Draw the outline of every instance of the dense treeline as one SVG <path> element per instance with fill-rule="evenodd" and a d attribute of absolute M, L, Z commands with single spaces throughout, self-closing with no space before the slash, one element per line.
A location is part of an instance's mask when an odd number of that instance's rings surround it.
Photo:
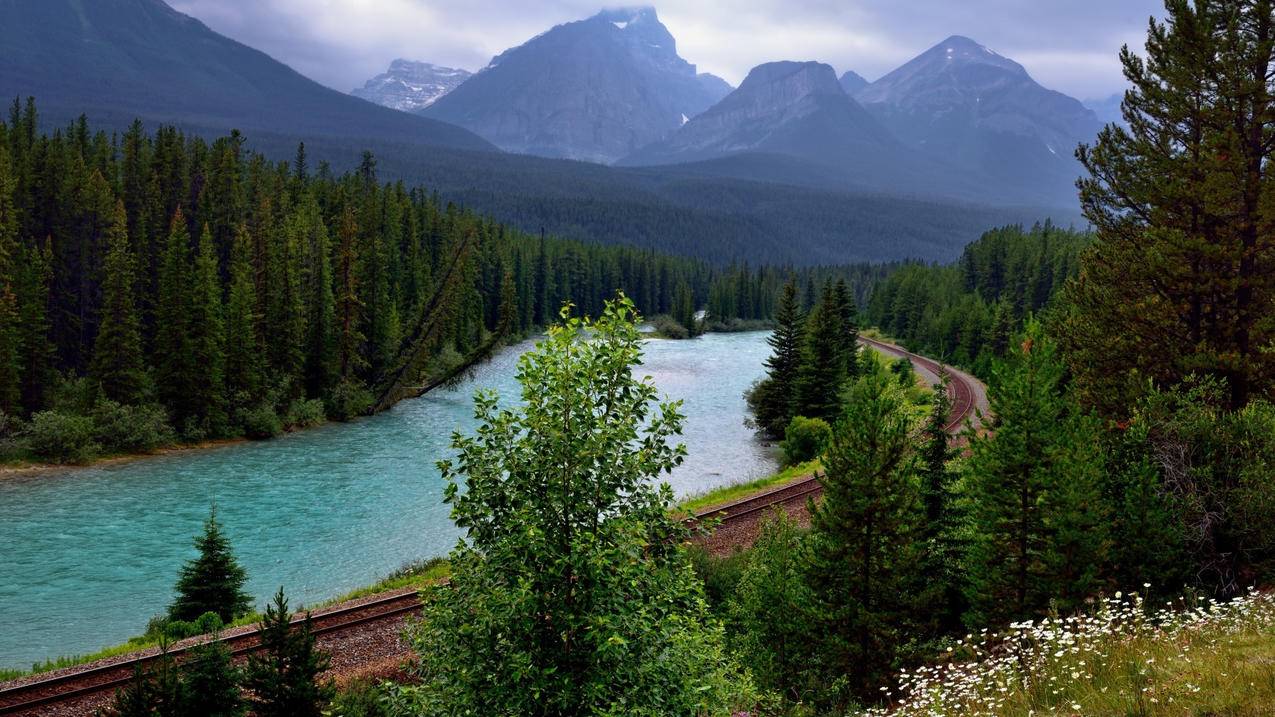
<path fill-rule="evenodd" d="M 957 263 L 943 266 L 906 264 L 879 285 L 866 305 L 865 321 L 913 349 L 968 368 L 981 377 L 989 376 L 993 359 L 1005 356 L 1012 335 L 1019 330 L 1025 317 L 1045 308 L 1066 280 L 1077 272 L 1079 252 L 1093 240 L 1090 235 L 1044 223 L 1027 230 L 1014 225 L 986 232 L 980 239 L 967 246 Z"/>

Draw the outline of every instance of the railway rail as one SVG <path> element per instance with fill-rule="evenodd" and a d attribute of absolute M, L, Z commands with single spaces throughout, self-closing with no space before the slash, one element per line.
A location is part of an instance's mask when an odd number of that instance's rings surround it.
<path fill-rule="evenodd" d="M 43 714 L 52 707 L 90 699 L 118 689 L 132 680 L 135 670 L 152 665 L 164 657 L 158 650 L 102 664 L 91 664 L 78 669 L 70 669 L 43 677 L 18 681 L 0 689 L 0 715 L 26 715 Z M 312 615 L 312 629 L 317 637 L 331 636 L 364 628 L 375 623 L 398 619 L 421 610 L 419 595 L 413 588 L 384 594 L 362 601 L 321 610 Z M 808 476 L 756 495 L 702 511 L 688 520 L 699 522 L 716 519 L 719 528 L 759 521 L 765 512 L 779 507 L 790 508 L 801 506 L 822 491 L 815 476 Z M 892 354 L 909 358 L 913 364 L 937 376 L 950 375 L 947 389 L 952 405 L 947 431 L 954 432 L 973 416 L 977 406 L 976 389 L 970 378 L 935 361 L 883 342 L 862 338 L 861 342 Z M 233 656 L 244 656 L 255 650 L 259 643 L 259 629 L 253 626 L 215 638 L 229 648 Z M 164 654 L 179 661 L 202 641 L 198 638 L 181 643 Z M 295 624 L 305 619 L 297 616 Z"/>

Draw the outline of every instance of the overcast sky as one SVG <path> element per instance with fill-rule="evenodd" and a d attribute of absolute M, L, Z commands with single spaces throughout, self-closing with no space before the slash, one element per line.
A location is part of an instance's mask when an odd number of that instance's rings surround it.
<path fill-rule="evenodd" d="M 775 60 L 820 60 L 839 70 L 854 69 L 871 81 L 952 34 L 966 35 L 1019 62 L 1043 85 L 1083 99 L 1107 96 L 1123 88 L 1116 52 L 1124 42 L 1141 49 L 1148 17 L 1162 12 L 1162 0 L 746 0 L 668 0 L 655 5 L 684 58 L 736 85 L 754 65 Z M 262 50 L 321 83 L 346 92 L 384 70 L 393 58 L 402 57 L 477 71 L 493 56 L 557 24 L 591 16 L 603 6 L 593 0 L 168 0 L 178 10 L 193 15 L 217 31 Z"/>

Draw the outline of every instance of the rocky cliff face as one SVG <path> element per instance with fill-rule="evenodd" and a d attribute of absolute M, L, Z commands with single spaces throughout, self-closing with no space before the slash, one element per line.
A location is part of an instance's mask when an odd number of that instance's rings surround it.
<path fill-rule="evenodd" d="M 979 171 L 1005 184 L 1039 186 L 1043 197 L 1075 197 L 1073 182 L 1081 170 L 1073 155 L 1077 143 L 1092 140 L 1101 126 L 1096 116 L 1077 100 L 1037 84 L 1021 65 L 966 37 L 952 36 L 858 92 L 854 97 L 906 143 L 928 154 Z"/>
<path fill-rule="evenodd" d="M 857 73 L 853 71 L 847 71 L 841 76 L 839 81 L 844 91 L 851 95 L 855 94 L 870 84 L 867 80 Z"/>
<path fill-rule="evenodd" d="M 463 69 L 444 67 L 425 62 L 395 59 L 386 71 L 369 80 L 363 87 L 352 90 L 352 95 L 389 108 L 410 112 L 422 109 L 432 104 L 470 78 L 473 74 Z"/>
<path fill-rule="evenodd" d="M 564 24 L 494 58 L 487 67 L 420 113 L 468 128 L 508 151 L 608 163 L 667 135 L 720 99 L 730 88 L 720 79 L 697 73 L 696 67 L 677 55 L 675 40 L 650 7 L 604 11 L 586 20 Z"/>

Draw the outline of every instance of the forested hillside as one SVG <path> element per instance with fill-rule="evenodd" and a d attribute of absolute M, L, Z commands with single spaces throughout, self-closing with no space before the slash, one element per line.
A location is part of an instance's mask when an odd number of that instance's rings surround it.
<path fill-rule="evenodd" d="M 564 301 L 591 315 L 619 289 L 628 293 L 645 314 L 666 313 L 676 304 L 694 307 L 725 293 L 749 297 L 739 304 L 715 302 L 715 319 L 760 318 L 769 315 L 762 284 L 774 284 L 773 272 L 718 272 L 705 263 L 619 247 L 603 247 L 526 235 L 440 201 L 425 190 L 378 182 L 376 159 L 365 155 L 360 171 L 336 177 L 326 165 L 310 166 L 302 149 L 292 164 L 275 164 L 245 149 L 238 134 L 209 143 L 167 127 L 149 137 L 138 125 L 121 137 L 93 132 L 83 121 L 46 137 L 38 133 L 36 109 L 14 105 L 7 124 L 0 123 L 0 354 L 0 402 L 6 440 L 19 434 L 34 453 L 57 459 L 81 459 L 98 450 L 141 451 L 179 436 L 189 440 L 239 435 L 264 436 L 329 417 L 345 418 L 383 407 L 485 354 L 503 339 L 551 321 Z"/>
<path fill-rule="evenodd" d="M 1027 230 L 1015 225 L 991 230 L 966 247 L 958 261 L 949 265 L 905 264 L 877 287 L 865 309 L 865 322 L 904 342 L 910 349 L 968 367 L 983 378 L 990 374 L 993 359 L 1003 357 L 1014 334 L 1019 330 L 1025 317 L 1045 309 L 1066 280 L 1077 272 L 1080 251 L 1093 240 L 1090 235 L 1046 223 Z"/>

